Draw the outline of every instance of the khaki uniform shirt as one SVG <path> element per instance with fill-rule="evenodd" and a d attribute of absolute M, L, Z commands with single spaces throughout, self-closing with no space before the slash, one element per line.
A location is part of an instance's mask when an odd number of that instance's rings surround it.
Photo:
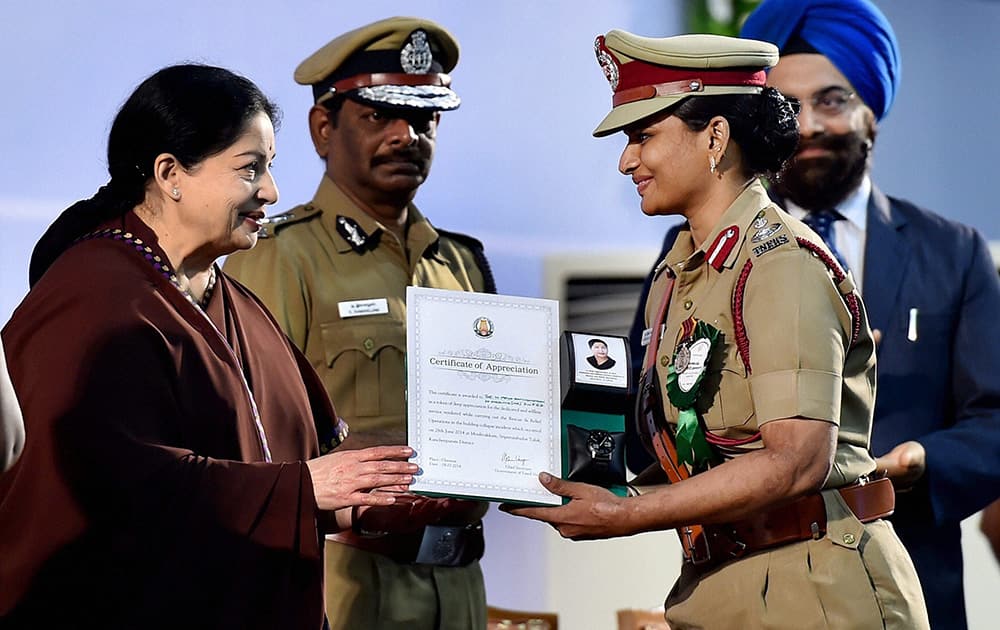
<path fill-rule="evenodd" d="M 454 290 L 485 291 L 487 282 L 470 247 L 438 233 L 413 205 L 409 206 L 406 250 L 392 233 L 354 204 L 328 177 L 324 177 L 312 202 L 285 213 L 268 238 L 262 238 L 253 250 L 234 254 L 227 259 L 224 270 L 254 291 L 266 304 L 295 345 L 300 347 L 320 376 L 340 416 L 346 420 L 353 434 L 387 431 L 405 437 L 405 413 L 406 287 L 410 285 Z M 343 318 L 341 308 L 346 302 L 384 299 L 388 312 Z M 359 229 L 354 233 L 338 227 L 338 217 L 349 219 Z"/>
<path fill-rule="evenodd" d="M 691 317 L 720 329 L 720 339 L 708 360 L 697 407 L 706 429 L 716 436 L 734 441 L 718 449 L 726 460 L 763 446 L 759 439 L 743 445 L 734 442 L 752 437 L 762 425 L 773 420 L 800 417 L 833 423 L 839 426 L 834 466 L 825 488 L 846 486 L 874 470 L 875 464 L 868 451 L 875 391 L 875 346 L 862 305 L 860 335 L 850 346 L 852 317 L 842 295 L 855 290 L 849 275 L 838 288 L 824 262 L 796 241 L 802 237 L 829 251 L 808 227 L 773 205 L 761 184 L 755 181 L 737 198 L 699 249 L 694 248 L 689 230 L 681 231 L 672 249 L 658 268 L 646 307 L 647 326 L 656 320 L 669 274 L 676 276 L 664 330 L 655 361 L 660 384 L 665 384 L 675 349 L 683 337 L 682 322 Z M 667 421 L 676 425 L 679 413 L 660 387 Z M 746 363 L 738 348 L 736 330 L 740 321 L 746 327 Z M 718 236 L 729 231 L 736 246 L 714 250 Z M 741 283 L 742 301 L 733 299 Z"/>

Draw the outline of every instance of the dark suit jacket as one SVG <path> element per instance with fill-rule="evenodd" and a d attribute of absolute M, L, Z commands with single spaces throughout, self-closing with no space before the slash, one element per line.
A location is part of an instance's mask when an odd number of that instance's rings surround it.
<path fill-rule="evenodd" d="M 1000 496 L 1000 282 L 985 240 L 974 230 L 873 189 L 867 215 L 863 297 L 872 328 L 883 332 L 877 355 L 877 393 L 871 450 L 881 456 L 903 441 L 918 440 L 927 450 L 927 473 L 912 491 L 898 494 L 893 523 L 917 566 L 933 628 L 965 628 L 960 522 Z M 644 352 L 639 342 L 644 325 L 641 307 L 630 337 L 634 355 L 640 363 Z M 651 460 L 634 439 L 630 443 L 628 464 L 635 471 Z M 907 340 L 910 309 L 917 309 L 917 340 Z M 670 250 L 679 228 L 675 226 L 665 237 L 663 254 Z M 640 304 L 645 304 L 648 281 Z"/>

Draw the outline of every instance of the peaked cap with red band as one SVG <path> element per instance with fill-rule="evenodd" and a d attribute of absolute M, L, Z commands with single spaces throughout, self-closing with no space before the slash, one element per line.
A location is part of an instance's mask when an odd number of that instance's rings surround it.
<path fill-rule="evenodd" d="M 316 104 L 341 94 L 376 107 L 438 111 L 455 110 L 461 104 L 458 95 L 451 89 L 449 72 L 456 66 L 459 56 L 459 44 L 452 34 L 439 24 L 427 19 L 411 17 L 394 17 L 372 23 L 338 36 L 301 62 L 295 71 L 294 78 L 299 84 L 312 86 Z"/>
<path fill-rule="evenodd" d="M 708 96 L 728 94 L 752 94 L 761 92 L 766 80 L 765 70 L 778 62 L 778 49 L 773 45 L 762 41 L 714 35 L 693 34 L 662 38 L 641 37 L 621 30 L 613 30 L 602 36 L 598 36 L 595 45 L 595 54 L 613 90 L 612 109 L 592 134 L 599 137 L 611 134 L 633 123 L 663 110 L 690 96 Z"/>

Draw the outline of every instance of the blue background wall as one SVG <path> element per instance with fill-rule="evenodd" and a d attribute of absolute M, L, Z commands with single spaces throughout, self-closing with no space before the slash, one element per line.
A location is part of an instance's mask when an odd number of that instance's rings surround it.
<path fill-rule="evenodd" d="M 527 1 L 468 3 L 439 1 L 354 3 L 304 0 L 284 5 L 256 0 L 204 2 L 179 0 L 168 6 L 113 0 L 90 2 L 39 0 L 7 5 L 0 29 L 0 56 L 5 60 L 0 147 L 3 157 L 0 175 L 0 322 L 5 320 L 26 289 L 24 269 L 32 243 L 57 212 L 73 200 L 91 194 L 105 179 L 103 147 L 113 113 L 137 82 L 162 65 L 190 59 L 228 66 L 254 78 L 285 110 L 285 123 L 278 137 L 277 175 L 282 196 L 278 209 L 310 198 L 322 170 L 308 140 L 305 124 L 310 92 L 290 80 L 294 65 L 337 33 L 384 16 L 414 12 L 444 22 L 462 41 L 462 60 L 452 76 L 465 102 L 460 110 L 444 115 L 435 169 L 416 201 L 439 225 L 476 234 L 486 242 L 503 292 L 536 296 L 540 291 L 540 257 L 563 250 L 654 248 L 671 219 L 642 217 L 632 185 L 615 173 L 621 138 L 593 139 L 589 133 L 610 104 L 610 92 L 592 57 L 592 37 L 615 26 L 654 36 L 683 32 L 683 2 Z M 980 229 L 991 239 L 1000 239 L 1000 221 L 989 194 L 993 168 L 992 151 L 1000 123 L 992 112 L 1000 83 L 994 43 L 1000 28 L 1000 4 L 982 0 L 883 0 L 880 4 L 897 29 L 904 58 L 903 82 L 894 111 L 883 123 L 875 154 L 875 179 L 888 192 L 903 195 Z"/>

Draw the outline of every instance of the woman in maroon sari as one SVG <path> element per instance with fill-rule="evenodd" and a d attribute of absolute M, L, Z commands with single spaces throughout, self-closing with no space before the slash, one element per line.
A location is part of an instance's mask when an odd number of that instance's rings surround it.
<path fill-rule="evenodd" d="M 0 627 L 103 627 L 322 628 L 323 622 L 321 539 L 325 530 L 350 526 L 351 510 L 393 503 L 392 493 L 368 493 L 373 488 L 406 486 L 416 469 L 405 446 L 334 452 L 346 433 L 314 373 L 252 294 L 218 270 L 216 258 L 255 245 L 265 205 L 276 202 L 277 192 L 271 173 L 277 108 L 249 81 L 219 67 L 184 65 L 165 68 L 144 81 L 124 104 L 111 128 L 108 150 L 110 182 L 93 197 L 68 208 L 39 241 L 31 261 L 31 290 L 3 331 L 11 375 L 23 412 L 28 437 L 21 458 L 0 480 Z"/>

